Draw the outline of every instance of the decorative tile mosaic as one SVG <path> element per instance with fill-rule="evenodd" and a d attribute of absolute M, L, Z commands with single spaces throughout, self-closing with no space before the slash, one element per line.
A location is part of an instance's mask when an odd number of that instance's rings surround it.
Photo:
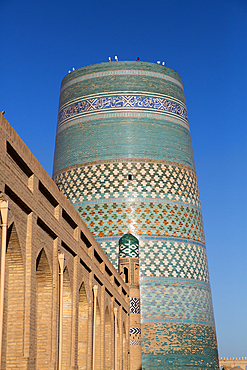
<path fill-rule="evenodd" d="M 118 270 L 118 263 L 119 249 L 118 240 L 107 240 L 102 241 L 102 238 L 97 238 L 96 240 L 100 245 L 102 249 L 107 256 L 110 260 L 114 267 Z"/>
<path fill-rule="evenodd" d="M 141 341 L 134 340 L 130 340 L 130 345 L 141 345 Z"/>
<path fill-rule="evenodd" d="M 64 92 L 66 93 L 65 97 L 60 104 L 63 104 L 63 100 L 67 100 L 76 95 L 77 90 L 80 90 L 80 95 L 89 95 L 92 91 L 99 94 L 103 91 L 124 91 L 153 91 L 158 92 L 164 90 L 170 93 L 171 87 L 177 87 L 184 95 L 182 81 L 181 77 L 178 73 L 171 69 L 160 65 L 140 62 L 139 62 L 137 66 L 136 62 L 120 62 L 116 63 L 103 63 L 92 65 L 77 69 L 66 75 L 62 82 L 60 98 Z M 178 93 L 172 91 L 171 95 L 177 97 Z M 88 89 L 88 85 L 92 86 L 90 90 Z"/>
<path fill-rule="evenodd" d="M 59 188 L 71 202 L 75 206 L 83 202 L 89 202 L 96 200 L 137 198 L 148 199 L 172 200 L 195 205 L 200 207 L 200 200 L 196 175 L 194 171 L 184 166 L 174 165 L 162 163 L 132 162 L 115 162 L 111 163 L 102 163 L 91 165 L 80 166 L 63 172 L 54 178 L 54 181 L 59 184 Z M 129 175 L 133 177 L 129 181 Z"/>
<path fill-rule="evenodd" d="M 196 323 L 210 325 L 214 326 L 214 319 L 210 288 L 209 284 L 196 282 L 192 280 L 164 278 L 154 278 L 142 278 L 140 283 L 141 299 L 141 322 L 173 322 Z"/>
<path fill-rule="evenodd" d="M 95 237 L 112 236 L 121 236 L 126 233 L 130 232 L 139 235 L 137 236 L 146 235 L 162 236 L 195 240 L 204 244 L 204 235 L 202 218 L 201 213 L 198 209 L 192 207 L 169 203 L 163 203 L 126 202 L 122 203 L 99 203 L 76 208 L 83 220 L 88 226 Z"/>
<path fill-rule="evenodd" d="M 74 117 L 78 115 L 91 113 L 96 111 L 114 109 L 124 109 L 128 108 L 143 109 L 149 109 L 161 112 L 171 112 L 176 115 L 180 116 L 186 120 L 188 120 L 188 117 L 186 108 L 180 104 L 170 100 L 156 97 L 146 96 L 140 96 L 127 95 L 123 96 L 111 96 L 99 98 L 95 97 L 91 99 L 85 100 L 81 100 L 80 102 L 72 104 L 65 108 L 60 111 L 58 115 L 58 125 L 65 119 Z"/>
<path fill-rule="evenodd" d="M 118 246 L 116 240 L 106 240 L 105 237 L 119 237 L 128 232 L 134 232 L 140 240 L 144 235 L 186 239 L 183 244 L 179 241 L 142 241 L 140 260 L 141 276 L 159 276 L 192 278 L 208 282 L 208 273 L 205 248 L 199 244 L 188 244 L 188 239 L 204 243 L 203 228 L 200 209 L 200 202 L 195 172 L 185 166 L 173 165 L 171 163 L 145 162 L 134 161 L 130 162 L 122 161 L 107 163 L 98 163 L 82 166 L 60 173 L 55 179 L 60 188 L 75 206 L 116 268 L 118 267 Z M 130 173 L 133 180 L 128 180 Z"/>
<path fill-rule="evenodd" d="M 141 334 L 141 328 L 130 328 L 130 334 Z"/>
<path fill-rule="evenodd" d="M 190 243 L 186 241 L 177 240 L 177 241 L 167 238 L 165 240 L 161 238 L 153 239 L 151 237 L 148 239 L 140 239 L 139 253 L 140 265 L 140 277 L 149 276 L 191 279 L 209 283 L 209 279 L 207 259 L 205 245 L 198 243 Z M 100 244 L 103 250 L 111 261 L 116 269 L 118 268 L 118 240 L 107 240 L 104 238 L 97 238 L 98 243 Z"/>
<path fill-rule="evenodd" d="M 139 240 L 132 235 L 133 234 L 127 233 L 120 238 L 119 243 L 119 258 L 132 257 L 138 258 L 139 256 Z"/>
<path fill-rule="evenodd" d="M 209 278 L 206 251 L 204 245 L 195 243 L 194 244 L 186 242 L 167 240 L 169 241 L 161 240 L 140 240 L 140 276 L 150 276 L 176 278 L 193 279 L 209 283 Z"/>
<path fill-rule="evenodd" d="M 139 314 L 140 314 L 140 299 L 138 298 L 130 298 L 130 313 Z"/>
<path fill-rule="evenodd" d="M 85 67 L 66 76 L 62 84 L 54 165 L 54 178 L 60 189 L 75 207 L 113 264 L 118 268 L 119 238 L 126 233 L 132 233 L 139 241 L 139 256 L 141 299 L 141 310 L 139 298 L 130 298 L 130 313 L 142 315 L 142 335 L 139 327 L 130 328 L 130 345 L 140 345 L 142 336 L 142 369 L 147 370 L 218 369 L 217 347 L 211 298 L 201 210 L 185 100 L 180 76 L 168 68 L 148 63 L 118 62 Z M 126 243 L 120 253 L 122 259 L 136 251 Z"/>
<path fill-rule="evenodd" d="M 139 345 L 140 342 L 141 344 L 141 328 L 130 328 L 130 344 L 135 345 Z"/>

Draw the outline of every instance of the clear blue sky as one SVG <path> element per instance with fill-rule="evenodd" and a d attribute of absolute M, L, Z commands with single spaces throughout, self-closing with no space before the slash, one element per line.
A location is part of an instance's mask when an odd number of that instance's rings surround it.
<path fill-rule="evenodd" d="M 120 60 L 135 60 L 139 56 L 142 61 L 154 62 L 158 60 L 165 61 L 167 66 L 175 70 L 182 76 L 187 104 L 194 152 L 203 212 L 208 258 L 220 356 L 247 356 L 247 202 L 246 198 L 247 178 L 247 0 L 129 0 L 85 1 L 44 0 L 39 2 L 31 0 L 0 0 L 0 56 L 0 110 L 6 110 L 5 116 L 50 175 L 52 170 L 60 84 L 62 79 L 72 67 L 79 68 L 89 64 L 107 61 L 108 57 L 118 55 Z"/>

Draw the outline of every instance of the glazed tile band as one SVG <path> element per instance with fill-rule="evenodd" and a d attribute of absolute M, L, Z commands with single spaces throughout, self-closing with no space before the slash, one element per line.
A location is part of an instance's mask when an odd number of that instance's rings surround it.
<path fill-rule="evenodd" d="M 188 117 L 186 108 L 181 105 L 170 100 L 145 96 L 136 96 L 126 95 L 124 96 L 112 96 L 108 97 L 96 98 L 81 101 L 71 105 L 61 110 L 58 115 L 58 127 L 64 120 L 83 114 L 89 114 L 95 112 L 99 113 L 101 109 L 102 110 L 123 109 L 135 108 L 160 112 L 170 112 L 188 121 Z"/>

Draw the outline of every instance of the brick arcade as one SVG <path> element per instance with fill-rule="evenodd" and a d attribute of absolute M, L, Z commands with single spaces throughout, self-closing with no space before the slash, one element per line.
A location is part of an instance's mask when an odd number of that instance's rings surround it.
<path fill-rule="evenodd" d="M 0 113 L 0 147 L 1 167 L 0 171 L 1 219 L 2 229 L 6 221 L 7 230 L 6 266 L 5 277 L 1 369 L 93 369 L 129 369 L 129 288 L 108 259 L 74 208 L 57 187 L 4 117 Z M 63 271 L 63 296 L 61 302 L 59 289 L 60 275 Z M 60 256 L 65 257 L 64 264 L 61 271 L 59 260 Z M 4 214 L 7 203 L 8 217 L 4 221 Z M 2 247 L 4 240 L 0 232 L 0 242 Z M 60 315 L 63 306 L 62 321 Z M 62 340 L 59 334 L 63 331 Z M 61 358 L 61 367 L 58 366 Z"/>

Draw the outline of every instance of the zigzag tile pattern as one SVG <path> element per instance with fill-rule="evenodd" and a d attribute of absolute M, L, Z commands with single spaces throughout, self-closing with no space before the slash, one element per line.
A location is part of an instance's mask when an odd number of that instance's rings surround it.
<path fill-rule="evenodd" d="M 141 328 L 130 328 L 130 344 L 133 345 L 137 345 L 141 344 Z"/>
<path fill-rule="evenodd" d="M 141 334 L 141 328 L 130 328 L 130 334 Z"/>
<path fill-rule="evenodd" d="M 130 345 L 141 345 L 141 341 L 135 340 L 130 340 Z"/>

